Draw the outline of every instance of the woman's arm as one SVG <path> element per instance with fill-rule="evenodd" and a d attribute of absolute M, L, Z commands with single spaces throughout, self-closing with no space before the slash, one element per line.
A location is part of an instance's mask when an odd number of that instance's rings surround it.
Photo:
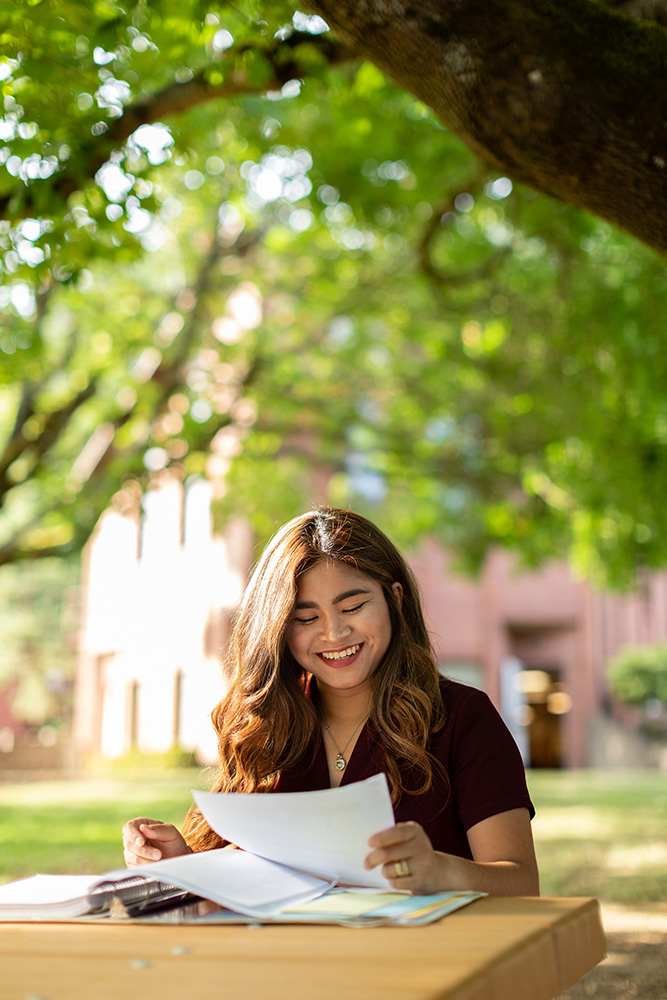
<path fill-rule="evenodd" d="M 420 825 L 413 822 L 401 823 L 370 838 L 369 845 L 373 849 L 364 862 L 367 869 L 383 865 L 383 873 L 395 888 L 406 889 L 414 893 L 429 893 L 448 890 L 474 890 L 496 895 L 539 895 L 539 879 L 528 809 L 517 808 L 490 817 L 474 825 L 467 832 L 473 860 L 434 851 L 428 837 Z M 406 862 L 409 874 L 397 877 L 396 862 Z"/>

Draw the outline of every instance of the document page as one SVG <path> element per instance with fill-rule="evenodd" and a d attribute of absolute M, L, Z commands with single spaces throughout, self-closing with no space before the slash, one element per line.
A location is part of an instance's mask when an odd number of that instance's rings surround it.
<path fill-rule="evenodd" d="M 335 788 L 310 792 L 253 794 L 192 792 L 194 797 L 208 823 L 220 836 L 248 852 L 328 880 L 350 885 L 387 889 L 392 887 L 378 869 L 369 872 L 363 868 L 363 860 L 369 852 L 368 841 L 370 836 L 395 824 L 386 777 L 383 773 L 366 780 Z"/>
<path fill-rule="evenodd" d="M 25 913 L 33 912 L 44 920 L 51 914 L 75 917 L 89 910 L 89 892 L 100 878 L 92 875 L 58 875 L 38 874 L 31 877 L 0 886 L 0 920 L 20 919 Z"/>
<path fill-rule="evenodd" d="M 329 890 L 330 882 L 295 871 L 243 851 L 228 849 L 189 854 L 144 865 L 132 871 L 145 877 L 171 883 L 221 905 L 250 916 L 267 917 L 277 913 L 287 904 L 304 903 Z M 128 871 L 119 870 L 107 874 L 108 879 L 121 879 L 128 876 Z"/>

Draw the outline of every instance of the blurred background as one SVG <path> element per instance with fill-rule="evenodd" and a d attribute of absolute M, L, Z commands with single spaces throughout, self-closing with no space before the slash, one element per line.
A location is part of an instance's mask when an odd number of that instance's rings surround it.
<path fill-rule="evenodd" d="M 68 0 L 11 7 L 0 66 L 5 111 L 0 120 L 0 832 L 3 880 L 37 871 L 101 870 L 119 865 L 118 824 L 138 812 L 178 822 L 216 754 L 208 714 L 221 694 L 219 659 L 247 572 L 262 545 L 284 520 L 320 502 L 353 507 L 377 522 L 406 552 L 422 589 L 441 671 L 488 691 L 511 728 L 531 773 L 544 893 L 599 895 L 608 905 L 645 914 L 630 943 L 652 945 L 667 928 L 667 572 L 667 351 L 667 280 L 664 263 L 653 251 L 589 214 L 531 191 L 481 161 L 419 101 L 386 78 L 374 64 L 339 54 L 323 20 L 283 3 L 170 3 L 86 6 Z"/>

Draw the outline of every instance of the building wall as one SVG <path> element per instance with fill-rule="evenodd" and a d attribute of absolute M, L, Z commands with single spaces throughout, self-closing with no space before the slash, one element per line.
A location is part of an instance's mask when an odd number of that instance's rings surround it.
<path fill-rule="evenodd" d="M 244 523 L 233 523 L 224 537 L 212 537 L 209 486 L 199 481 L 185 492 L 178 481 L 167 481 L 146 496 L 141 520 L 107 510 L 88 545 L 84 557 L 84 587 L 86 594 L 76 691 L 74 737 L 81 750 L 101 750 L 106 757 L 117 757 L 134 747 L 143 751 L 161 752 L 175 745 L 197 751 L 204 761 L 215 758 L 214 736 L 208 715 L 223 693 L 218 657 L 226 639 L 230 617 L 238 601 L 252 557 L 252 537 Z"/>
<path fill-rule="evenodd" d="M 637 713 L 613 704 L 604 681 L 607 664 L 623 645 L 667 642 L 667 573 L 647 575 L 636 593 L 625 595 L 604 594 L 575 579 L 566 564 L 553 562 L 536 571 L 517 571 L 515 558 L 508 551 L 492 551 L 475 581 L 454 573 L 449 555 L 430 539 L 409 560 L 422 589 L 427 621 L 443 673 L 484 687 L 513 730 L 520 745 L 525 744 L 527 762 L 539 766 L 580 767 L 604 758 L 604 749 L 592 743 L 604 739 L 615 723 L 635 723 Z M 513 680 L 511 687 L 527 686 L 527 671 L 549 674 L 552 685 L 544 692 L 512 692 L 502 678 L 517 663 L 523 674 Z M 623 731 L 614 728 L 614 744 L 623 743 Z M 515 723 L 528 729 L 523 741 Z M 607 725 L 597 724 L 602 714 L 610 717 Z M 546 711 L 549 702 L 556 711 Z"/>

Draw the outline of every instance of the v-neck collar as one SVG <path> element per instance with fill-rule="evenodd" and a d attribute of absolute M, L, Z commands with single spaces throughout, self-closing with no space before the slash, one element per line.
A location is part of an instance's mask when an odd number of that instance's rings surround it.
<path fill-rule="evenodd" d="M 346 763 L 339 786 L 333 786 L 331 782 L 325 744 L 325 738 L 324 733 L 318 747 L 315 763 L 318 774 L 323 771 L 326 776 L 326 788 L 339 787 L 361 779 L 357 772 L 363 769 L 363 756 L 360 748 L 363 742 L 368 749 L 371 742 L 368 738 L 368 729 L 371 719 L 367 719 L 358 735 L 350 756 Z"/>
<path fill-rule="evenodd" d="M 313 776 L 320 788 L 331 788 L 350 784 L 370 777 L 382 770 L 383 745 L 379 739 L 376 727 L 369 716 L 365 722 L 359 733 L 343 773 L 340 786 L 333 786 L 331 782 L 323 732 L 312 765 Z M 316 701 L 316 680 L 311 676 L 308 680 L 305 693 L 310 700 Z"/>

